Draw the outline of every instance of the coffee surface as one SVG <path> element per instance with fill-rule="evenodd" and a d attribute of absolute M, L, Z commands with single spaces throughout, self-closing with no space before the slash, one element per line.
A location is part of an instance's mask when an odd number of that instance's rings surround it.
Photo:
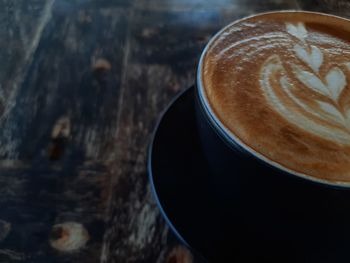
<path fill-rule="evenodd" d="M 201 67 L 201 78 L 205 96 L 212 110 L 225 127 L 241 142 L 266 158 L 294 172 L 337 183 L 350 183 L 350 21 L 332 16 L 302 12 L 281 12 L 256 16 L 244 19 L 232 24 L 219 34 L 210 45 L 204 57 Z"/>

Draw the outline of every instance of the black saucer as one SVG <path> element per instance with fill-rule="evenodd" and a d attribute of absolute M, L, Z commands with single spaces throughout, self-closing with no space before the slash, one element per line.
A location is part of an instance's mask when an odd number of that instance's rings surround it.
<path fill-rule="evenodd" d="M 275 247 L 267 247 L 254 237 L 257 233 L 251 234 L 249 222 L 242 221 L 240 213 L 226 213 L 222 201 L 222 197 L 218 198 L 218 190 L 209 179 L 214 177 L 210 170 L 201 148 L 196 123 L 194 100 L 194 88 L 192 87 L 178 95 L 170 104 L 161 117 L 156 127 L 150 146 L 148 156 L 148 171 L 152 188 L 155 198 L 163 216 L 176 236 L 198 256 L 205 261 L 216 263 L 227 262 L 235 262 L 239 263 L 252 262 L 266 263 L 276 262 L 293 263 L 310 262 L 305 259 L 296 261 L 291 253 L 284 253 L 283 248 Z M 275 258 L 266 257 L 266 251 L 271 251 Z M 321 263 L 321 261 L 309 261 Z"/>
<path fill-rule="evenodd" d="M 196 253 L 213 262 L 219 262 L 219 258 L 224 255 L 223 251 L 227 251 L 228 244 L 232 250 L 232 244 L 230 236 L 222 236 L 225 231 L 224 219 L 218 216 L 217 209 L 208 179 L 209 170 L 200 146 L 196 125 L 194 103 L 194 88 L 191 87 L 175 98 L 163 114 L 158 123 L 149 149 L 148 162 L 148 170 L 153 191 L 159 207 L 164 217 L 172 230 L 183 243 L 192 249 Z"/>

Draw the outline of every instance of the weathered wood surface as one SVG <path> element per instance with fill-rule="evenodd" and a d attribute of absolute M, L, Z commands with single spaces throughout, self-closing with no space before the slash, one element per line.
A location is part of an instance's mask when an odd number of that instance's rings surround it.
<path fill-rule="evenodd" d="M 317 0 L 313 1 L 311 0 L 301 1 L 303 0 L 298 0 L 299 6 L 302 9 L 310 11 L 321 12 L 328 13 L 349 18 L 350 16 L 350 2 L 346 0 Z"/>
<path fill-rule="evenodd" d="M 0 262 L 180 262 L 199 262 L 174 237 L 165 224 L 152 198 L 147 179 L 145 162 L 146 150 L 152 129 L 160 112 L 175 94 L 193 84 L 196 64 L 201 50 L 210 37 L 224 25 L 240 17 L 262 11 L 285 9 L 303 9 L 335 13 L 347 16 L 350 9 L 347 1 L 229 0 L 99 0 L 0 0 Z M 78 237 L 74 244 L 63 241 L 71 232 Z"/>

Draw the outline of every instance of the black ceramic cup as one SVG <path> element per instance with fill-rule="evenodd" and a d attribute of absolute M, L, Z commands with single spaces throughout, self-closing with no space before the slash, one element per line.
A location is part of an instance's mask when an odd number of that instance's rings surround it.
<path fill-rule="evenodd" d="M 234 136 L 222 123 L 211 108 L 204 92 L 201 79 L 202 73 L 201 68 L 206 52 L 211 44 L 222 31 L 220 31 L 208 44 L 202 53 L 197 72 L 195 103 L 197 122 L 201 144 L 211 170 L 211 184 L 215 193 L 216 202 L 220 211 L 218 216 L 227 227 L 227 235 L 235 236 L 243 250 L 243 262 L 350 262 L 350 186 L 344 185 L 339 185 L 294 173 L 268 160 L 251 149 Z M 227 251 L 228 255 L 236 253 L 233 246 L 231 251 Z"/>

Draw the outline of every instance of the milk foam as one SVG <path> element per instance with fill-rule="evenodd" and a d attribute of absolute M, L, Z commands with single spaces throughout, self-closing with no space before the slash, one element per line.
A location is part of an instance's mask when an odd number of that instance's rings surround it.
<path fill-rule="evenodd" d="M 324 52 L 316 46 L 308 44 L 305 38 L 307 37 L 307 31 L 303 23 L 294 24 L 286 23 L 287 32 L 296 37 L 301 42 L 295 44 L 293 49 L 296 57 L 300 59 L 300 64 L 292 64 L 293 73 L 295 78 L 299 81 L 298 85 L 304 89 L 308 89 L 321 95 L 331 100 L 328 102 L 315 100 L 319 107 L 310 107 L 308 103 L 292 93 L 295 85 L 286 75 L 286 71 L 278 55 L 273 55 L 267 59 L 261 70 L 261 79 L 260 83 L 269 104 L 277 110 L 285 119 L 303 129 L 329 140 L 333 140 L 338 143 L 343 144 L 350 145 L 350 118 L 349 111 L 345 112 L 339 105 L 338 101 L 343 91 L 347 85 L 347 80 L 343 70 L 335 66 L 328 69 L 325 76 L 319 75 L 319 70 L 323 63 L 324 59 Z M 271 84 L 271 80 L 276 74 L 276 72 L 281 72 L 282 77 L 276 81 L 280 83 L 276 88 Z M 283 90 L 287 97 L 283 99 L 274 91 L 277 89 Z M 318 118 L 327 122 L 321 125 L 314 120 Z M 310 114 L 306 115 L 297 109 L 298 107 Z M 295 104 L 288 104 L 285 99 L 289 99 Z M 339 126 L 337 127 L 327 125 L 328 122 Z M 344 63 L 344 65 L 349 65 L 349 63 Z M 303 66 L 303 62 L 307 67 Z"/>
<path fill-rule="evenodd" d="M 350 183 L 350 21 L 332 16 L 314 13 L 289 11 L 264 14 L 241 20 L 228 27 L 212 41 L 204 56 L 201 71 L 201 79 L 204 95 L 213 114 L 232 135 L 234 139 L 245 145 L 254 152 L 278 165 L 298 174 L 302 174 L 334 183 Z"/>

